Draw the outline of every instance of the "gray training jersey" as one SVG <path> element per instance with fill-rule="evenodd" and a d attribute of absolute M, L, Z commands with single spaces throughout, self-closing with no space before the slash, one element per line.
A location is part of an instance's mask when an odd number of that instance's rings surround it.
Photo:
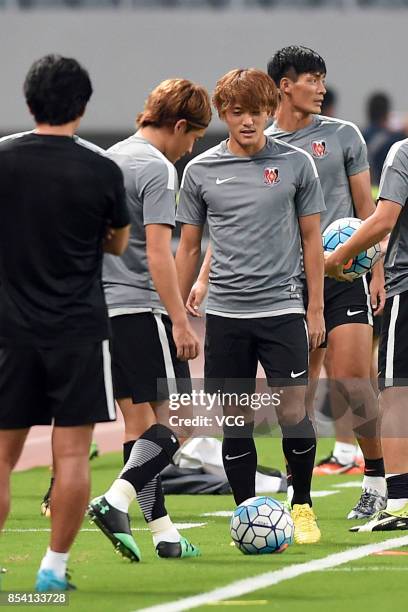
<path fill-rule="evenodd" d="M 227 316 L 270 316 L 292 312 L 303 313 L 301 273 L 301 243 L 298 217 L 310 215 L 325 210 L 323 195 L 315 165 L 310 155 L 297 148 L 268 137 L 265 147 L 252 157 L 237 157 L 230 152 L 225 141 L 192 160 L 184 171 L 176 220 L 186 224 L 201 225 L 208 221 L 212 251 L 209 294 L 207 312 Z"/>
<path fill-rule="evenodd" d="M 356 215 L 352 199 L 348 178 L 369 168 L 367 157 L 367 148 L 363 137 L 359 129 L 353 123 L 323 116 L 315 115 L 310 126 L 291 132 L 282 131 L 275 123 L 267 129 L 265 133 L 301 148 L 312 156 L 315 161 L 324 195 L 327 211 L 321 215 L 321 228 L 322 232 L 335 220 L 346 217 L 355 217 Z"/>
<path fill-rule="evenodd" d="M 388 154 L 383 167 L 378 198 L 391 201 L 401 205 L 402 209 L 397 222 L 391 233 L 385 260 L 385 273 L 387 298 L 408 290 L 408 169 L 408 138 L 394 144 Z"/>
<path fill-rule="evenodd" d="M 146 251 L 146 238 L 145 225 L 153 224 L 175 225 L 176 194 L 178 187 L 177 177 L 174 165 L 157 149 L 146 140 L 135 134 L 108 149 L 108 156 L 119 165 L 124 175 L 128 207 L 130 215 L 131 230 L 128 248 L 121 257 L 106 255 L 104 259 L 103 278 L 105 294 L 110 316 L 130 311 L 159 309 L 164 310 L 154 286 L 148 267 Z"/>

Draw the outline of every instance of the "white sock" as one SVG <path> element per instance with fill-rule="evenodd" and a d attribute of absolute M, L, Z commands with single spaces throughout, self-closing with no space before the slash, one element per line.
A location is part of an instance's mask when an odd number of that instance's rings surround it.
<path fill-rule="evenodd" d="M 355 445 L 353 444 L 345 443 L 336 441 L 334 447 L 333 454 L 341 465 L 346 465 L 353 462 L 355 454 Z"/>
<path fill-rule="evenodd" d="M 386 510 L 392 512 L 398 511 L 402 509 L 407 503 L 408 505 L 408 498 L 400 498 L 396 499 L 388 499 L 387 504 Z"/>
<path fill-rule="evenodd" d="M 364 456 L 362 451 L 359 445 L 357 444 L 355 447 L 355 455 L 354 459 L 361 462 L 361 460 L 364 460 Z"/>
<path fill-rule="evenodd" d="M 179 542 L 181 537 L 178 531 L 172 522 L 169 516 L 168 515 L 154 520 L 148 523 L 150 529 L 152 534 L 154 546 L 157 546 L 161 541 L 168 542 Z"/>
<path fill-rule="evenodd" d="M 59 579 L 63 579 L 65 577 L 68 558 L 69 556 L 69 552 L 61 553 L 53 551 L 48 547 L 45 555 L 42 560 L 40 567 L 40 570 L 52 570 Z"/>
<path fill-rule="evenodd" d="M 387 487 L 385 477 L 376 477 L 368 476 L 364 475 L 362 485 L 362 489 L 369 489 L 377 491 L 381 496 L 385 497 L 387 493 Z"/>
<path fill-rule="evenodd" d="M 291 485 L 290 484 L 287 488 L 287 501 L 291 504 L 293 498 L 294 492 L 293 486 Z"/>
<path fill-rule="evenodd" d="M 108 502 L 111 505 L 115 508 L 123 512 L 127 513 L 129 508 L 130 503 L 136 498 L 136 492 L 134 488 L 128 481 L 124 479 L 119 478 L 114 481 L 109 490 L 105 493 L 104 497 Z"/>

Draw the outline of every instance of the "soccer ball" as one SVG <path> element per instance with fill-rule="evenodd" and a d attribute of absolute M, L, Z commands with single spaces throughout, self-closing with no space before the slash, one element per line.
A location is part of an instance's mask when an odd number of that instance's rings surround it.
<path fill-rule="evenodd" d="M 230 526 L 231 536 L 237 548 L 244 554 L 267 554 L 284 551 L 293 540 L 294 527 L 290 512 L 279 502 L 271 497 L 262 496 L 248 499 L 238 506 L 232 516 Z"/>
<path fill-rule="evenodd" d="M 347 217 L 335 221 L 328 226 L 323 233 L 323 247 L 326 252 L 334 252 L 338 246 L 345 243 L 351 236 L 362 224 L 362 220 L 357 218 Z M 349 260 L 343 269 L 343 273 L 354 279 L 361 277 L 371 270 L 374 265 L 381 257 L 381 251 L 379 243 L 360 253 L 354 258 Z"/>

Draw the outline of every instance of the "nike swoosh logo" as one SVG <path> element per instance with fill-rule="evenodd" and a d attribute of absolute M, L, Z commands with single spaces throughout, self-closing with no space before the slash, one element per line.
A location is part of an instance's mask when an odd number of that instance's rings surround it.
<path fill-rule="evenodd" d="M 250 452 L 246 452 L 246 453 L 239 455 L 235 456 L 231 456 L 227 455 L 225 457 L 226 460 L 232 460 L 240 458 L 250 454 Z"/>
<path fill-rule="evenodd" d="M 297 378 L 303 374 L 307 373 L 306 372 L 306 370 L 302 371 L 298 373 L 294 373 L 292 369 L 291 374 L 291 378 Z"/>
<path fill-rule="evenodd" d="M 236 178 L 235 176 L 224 179 L 221 179 L 217 177 L 216 182 L 217 185 L 219 185 L 230 181 Z"/>
<path fill-rule="evenodd" d="M 298 451 L 295 449 L 293 449 L 293 453 L 297 455 L 305 454 L 310 451 L 315 447 L 314 443 L 311 447 L 303 451 Z"/>
<path fill-rule="evenodd" d="M 347 316 L 353 316 L 364 312 L 364 310 L 355 311 L 351 311 L 349 308 L 347 311 Z"/>

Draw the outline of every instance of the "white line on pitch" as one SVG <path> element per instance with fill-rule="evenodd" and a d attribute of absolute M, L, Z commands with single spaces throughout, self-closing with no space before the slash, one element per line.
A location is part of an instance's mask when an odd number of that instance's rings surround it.
<path fill-rule="evenodd" d="M 8 529 L 4 529 L 2 533 L 26 533 L 45 532 L 49 532 L 52 530 L 49 528 L 12 528 Z M 207 524 L 205 521 L 200 523 L 176 523 L 175 526 L 177 529 L 181 529 L 185 530 L 195 528 L 206 526 Z M 84 532 L 96 532 L 101 531 L 97 528 L 83 528 L 79 531 Z M 134 528 L 134 527 L 130 529 L 135 532 L 144 531 L 150 531 L 150 528 Z"/>
<path fill-rule="evenodd" d="M 365 545 L 304 563 L 291 565 L 287 567 L 234 582 L 226 586 L 180 600 L 141 609 L 137 612 L 180 612 L 218 601 L 229 599 L 235 599 L 241 596 L 308 573 L 329 569 L 364 557 L 377 552 L 408 545 L 408 536 L 402 536 L 373 544 Z"/>
<path fill-rule="evenodd" d="M 361 488 L 362 484 L 362 481 L 360 480 L 358 481 L 350 481 L 338 484 L 334 484 L 330 485 L 331 487 L 336 488 Z"/>

